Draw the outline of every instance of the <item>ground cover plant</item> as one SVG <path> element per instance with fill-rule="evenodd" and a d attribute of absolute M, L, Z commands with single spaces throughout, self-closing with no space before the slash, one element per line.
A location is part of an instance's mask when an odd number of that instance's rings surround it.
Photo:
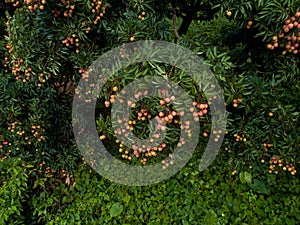
<path fill-rule="evenodd" d="M 298 0 L 201 1 L 151 0 L 58 0 L 8 0 L 0 2 L 0 203 L 0 224 L 298 224 L 300 220 L 300 185 L 299 178 L 300 136 L 299 108 L 300 94 L 300 60 L 299 56 L 300 32 L 300 5 Z M 176 100 L 164 98 L 164 88 L 158 89 L 158 98 L 145 98 L 137 102 L 125 102 L 132 107 L 128 125 L 121 119 L 120 124 L 141 138 L 147 138 L 152 129 L 148 122 L 157 115 L 157 120 L 167 122 L 161 128 L 167 131 L 163 144 L 154 149 L 144 146 L 135 149 L 126 147 L 115 135 L 119 132 L 112 129 L 110 110 L 122 88 L 135 79 L 145 76 L 166 76 L 186 90 L 192 98 L 196 110 L 192 112 L 196 121 L 200 123 L 200 136 L 194 155 L 187 165 L 174 176 L 160 183 L 143 187 L 132 187 L 114 183 L 96 173 L 91 166 L 94 162 L 86 160 L 77 148 L 72 129 L 72 102 L 76 87 L 81 77 L 85 76 L 91 63 L 107 51 L 126 43 L 132 43 L 141 40 L 160 40 L 177 43 L 199 55 L 215 75 L 224 92 L 227 114 L 227 125 L 224 141 L 215 161 L 208 169 L 200 172 L 198 166 L 211 132 L 218 137 L 219 130 L 211 131 L 211 119 L 209 101 L 189 76 L 177 68 L 156 62 L 137 63 L 121 70 L 106 84 L 97 101 L 95 122 L 100 139 L 112 155 L 128 164 L 144 166 L 163 160 L 172 154 L 172 148 L 185 144 L 185 140 L 177 138 L 181 128 L 189 136 L 190 130 L 189 124 L 181 124 L 180 111 L 174 109 L 171 102 Z M 172 160 L 163 162 L 163 170 L 172 164 Z M 134 93 L 138 98 L 145 93 Z"/>

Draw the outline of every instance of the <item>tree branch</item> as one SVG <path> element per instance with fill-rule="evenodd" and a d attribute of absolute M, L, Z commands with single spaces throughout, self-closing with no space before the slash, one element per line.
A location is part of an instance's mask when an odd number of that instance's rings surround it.
<path fill-rule="evenodd" d="M 176 18 L 177 20 L 176 14 L 176 10 L 174 7 L 173 20 L 174 29 L 175 39 L 175 43 L 177 43 L 177 42 L 180 38 L 180 37 L 177 30 L 177 25 Z"/>
<path fill-rule="evenodd" d="M 181 25 L 178 31 L 178 33 L 179 35 L 187 33 L 188 29 L 191 24 L 193 20 L 196 16 L 198 11 L 200 10 L 200 7 L 201 1 L 197 0 L 191 0 L 191 2 L 188 10 L 186 11 L 188 12 L 184 18 L 183 16 L 183 20 Z"/>

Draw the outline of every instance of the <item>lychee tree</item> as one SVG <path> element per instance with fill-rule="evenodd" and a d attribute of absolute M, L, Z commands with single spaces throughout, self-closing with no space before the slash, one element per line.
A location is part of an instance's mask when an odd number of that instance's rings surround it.
<path fill-rule="evenodd" d="M 141 205 L 142 200 L 133 201 L 126 194 L 124 207 L 134 207 L 132 215 L 139 213 L 138 207 L 147 211 L 149 218 L 161 224 L 171 221 L 175 224 L 201 223 L 199 219 L 203 213 L 214 220 L 219 218 L 229 224 L 250 223 L 283 224 L 287 221 L 284 207 L 281 201 L 288 199 L 286 204 L 295 211 L 288 211 L 292 221 L 299 221 L 296 192 L 299 196 L 299 136 L 299 67 L 299 0 L 270 1 L 244 1 L 228 0 L 224 1 L 126 0 L 87 1 L 83 0 L 38 0 L 10 1 L 0 4 L 0 153 L 3 175 L 0 180 L 1 192 L 7 199 L 16 198 L 15 206 L 9 217 L 1 217 L 0 223 L 22 224 L 26 222 L 30 224 L 47 223 L 52 224 L 75 223 L 82 217 L 90 221 L 109 224 L 117 223 L 119 218 L 123 223 L 139 224 L 146 223 L 143 218 L 125 215 L 120 205 L 111 206 L 112 201 L 107 194 L 101 191 L 97 192 L 95 187 L 106 187 L 109 182 L 91 172 L 85 159 L 80 155 L 73 138 L 71 122 L 72 102 L 75 88 L 80 78 L 85 76 L 89 65 L 106 51 L 126 43 L 149 39 L 171 41 L 190 49 L 201 57 L 210 67 L 224 90 L 228 114 L 228 125 L 223 147 L 211 170 L 200 177 L 197 166 L 210 132 L 209 107 L 204 95 L 198 91 L 192 80 L 181 71 L 155 62 L 136 64 L 126 68 L 109 81 L 100 96 L 97 105 L 95 122 L 99 133 L 99 137 L 114 156 L 129 163 L 142 165 L 162 160 L 171 153 L 172 147 L 184 144 L 185 140 L 178 140 L 178 131 L 182 128 L 188 132 L 188 124 L 180 124 L 178 114 L 169 103 L 171 99 L 163 98 L 164 90 L 160 90 L 161 98 L 151 98 L 129 104 L 134 107 L 127 128 L 144 139 L 149 133 L 148 120 L 156 115 L 167 123 L 168 133 L 162 145 L 148 151 L 127 148 L 116 137 L 111 125 L 110 108 L 116 99 L 116 95 L 127 83 L 146 74 L 154 76 L 164 71 L 193 96 L 194 106 L 198 109 L 194 113 L 201 123 L 200 143 L 190 164 L 192 173 L 180 172 L 174 180 L 170 179 L 170 183 L 206 184 L 205 188 L 199 184 L 196 189 L 210 196 L 214 177 L 223 177 L 238 187 L 231 196 L 224 192 L 228 185 L 219 179 L 214 200 L 226 195 L 226 206 L 214 203 L 219 215 L 209 210 L 211 206 L 197 214 L 197 206 L 191 210 L 191 218 L 183 223 L 187 215 L 176 210 L 173 216 L 163 211 L 165 203 L 160 204 L 154 209 L 147 205 Z M 168 195 L 163 200 L 176 198 L 175 202 L 187 202 L 182 209 L 193 202 L 187 194 L 192 187 L 186 187 L 186 193 L 174 194 L 168 184 L 152 188 L 152 197 L 161 193 Z M 267 218 L 263 217 L 260 208 L 256 209 L 260 217 L 253 217 L 252 211 L 240 218 L 239 199 L 233 199 L 232 195 L 241 195 L 247 193 L 242 207 L 256 208 L 248 200 L 268 205 Z M 8 209 L 11 201 L 2 201 L 3 216 Z M 112 185 L 111 192 L 124 194 L 124 189 Z M 287 198 L 279 195 L 278 189 L 293 193 Z M 25 196 L 19 197 L 14 186 L 20 187 Z M 9 170 L 10 160 L 14 161 L 15 171 Z M 103 202 L 110 204 L 112 211 L 102 206 Z M 277 218 L 270 211 L 282 212 Z M 227 205 L 233 205 L 231 218 L 222 214 L 230 215 L 232 209 Z M 146 192 L 136 189 L 143 197 Z M 270 200 L 269 193 L 277 196 Z M 165 168 L 172 162 L 165 162 Z M 92 197 L 101 196 L 100 200 Z M 91 179 L 91 184 L 85 180 Z M 90 205 L 92 210 L 86 210 Z M 273 200 L 280 203 L 273 204 Z M 160 214 L 153 214 L 157 210 Z"/>

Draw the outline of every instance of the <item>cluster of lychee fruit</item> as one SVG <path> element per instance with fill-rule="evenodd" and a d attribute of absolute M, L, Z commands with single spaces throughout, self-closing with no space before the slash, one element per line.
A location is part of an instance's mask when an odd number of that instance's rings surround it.
<path fill-rule="evenodd" d="M 242 99 L 238 98 L 240 99 L 233 99 L 233 107 L 235 107 L 235 108 L 239 106 L 239 105 L 242 101 Z"/>
<path fill-rule="evenodd" d="M 80 68 L 78 71 L 82 78 L 82 80 L 83 78 L 85 82 L 88 82 L 89 80 L 89 72 L 87 72 L 92 70 L 90 70 L 86 71 L 84 68 Z M 91 87 L 96 85 L 94 84 L 90 84 Z"/>
<path fill-rule="evenodd" d="M 15 76 L 16 80 L 22 79 L 22 80 L 24 83 L 29 80 L 30 80 L 32 72 L 32 68 L 30 67 L 28 67 L 28 68 L 24 70 L 24 73 L 25 77 L 22 77 L 21 73 L 22 69 L 21 67 L 24 62 L 24 61 L 25 60 L 21 59 L 16 61 L 14 60 L 12 61 L 13 65 L 12 68 L 12 72 Z"/>
<path fill-rule="evenodd" d="M 0 143 L 0 149 L 4 147 L 2 146 L 6 146 L 6 145 L 10 146 L 13 144 L 7 141 L 3 140 L 2 143 L 1 145 Z"/>
<path fill-rule="evenodd" d="M 30 12 L 33 12 L 39 8 L 41 9 L 39 10 L 44 10 L 44 5 L 46 2 L 45 0 L 39 1 L 41 0 L 24 0 L 24 2 L 28 8 Z M 22 1 L 16 0 L 18 1 L 14 0 L 5 0 L 5 3 L 12 3 L 13 5 L 13 7 L 18 7 L 21 11 Z"/>
<path fill-rule="evenodd" d="M 67 37 L 66 39 L 62 40 L 62 43 L 66 45 L 68 48 L 69 46 L 74 44 L 74 38 L 72 37 Z"/>
<path fill-rule="evenodd" d="M 31 129 L 32 128 L 31 132 L 32 132 L 34 137 L 36 137 L 39 142 L 45 139 L 46 138 L 42 135 L 39 134 L 46 131 L 44 130 L 46 129 L 41 129 L 40 125 L 32 125 Z"/>
<path fill-rule="evenodd" d="M 13 122 L 9 127 L 8 125 L 7 130 L 12 131 L 10 132 L 14 132 L 16 128 L 16 126 L 18 123 L 18 121 Z M 24 130 L 23 132 L 21 132 L 20 131 L 20 135 L 24 134 Z M 19 135 L 19 132 L 17 132 L 18 133 Z"/>
<path fill-rule="evenodd" d="M 125 146 L 123 142 L 122 142 L 118 139 L 116 139 L 116 143 L 120 144 L 119 145 L 119 153 L 122 153 L 121 157 L 124 159 L 133 160 L 132 156 L 135 156 L 135 158 L 141 158 L 140 162 L 145 165 L 147 162 L 147 158 L 152 157 L 156 157 L 158 154 L 158 152 L 161 152 L 168 147 L 166 143 L 161 143 L 160 145 L 156 146 L 151 146 L 147 144 L 143 144 L 137 145 L 139 144 L 135 143 L 131 146 L 131 148 Z M 157 137 L 157 140 L 160 136 L 158 134 L 154 134 L 153 136 L 154 137 L 150 139 L 150 142 L 154 142 Z M 118 130 L 119 131 L 115 132 L 119 134 L 123 132 Z M 126 132 L 127 131 L 123 131 L 124 132 Z"/>
<path fill-rule="evenodd" d="M 89 162 L 90 165 L 93 166 L 95 165 L 96 161 L 96 159 L 90 159 Z M 87 163 L 85 159 L 84 160 L 84 165 L 86 165 L 86 163 Z"/>
<path fill-rule="evenodd" d="M 16 7 L 20 6 L 20 2 L 18 1 L 14 2 L 16 1 L 12 0 L 14 8 L 15 7 Z M 8 2 L 7 0 L 6 2 Z"/>
<path fill-rule="evenodd" d="M 45 130 L 43 129 L 41 129 L 40 125 L 32 125 L 31 129 L 31 133 L 32 131 L 34 137 L 38 139 L 36 140 L 40 142 L 46 138 L 40 133 L 45 132 Z M 25 131 L 20 128 L 16 127 L 16 126 L 18 123 L 17 121 L 11 124 L 11 125 L 7 127 L 7 131 L 8 130 L 13 133 L 16 132 L 16 134 L 21 135 L 19 136 L 24 136 L 25 132 Z M 28 136 L 25 136 L 24 139 L 26 141 L 28 141 L 28 144 L 32 144 L 31 143 Z"/>
<path fill-rule="evenodd" d="M 14 132 L 16 128 L 16 126 L 18 123 L 18 121 L 13 122 L 9 127 L 8 125 L 7 130 L 12 131 L 10 132 Z M 24 131 L 20 131 L 22 132 L 18 131 L 17 130 L 17 134 L 22 135 L 26 132 Z"/>
<path fill-rule="evenodd" d="M 269 173 L 279 174 L 278 173 L 281 168 L 283 171 L 287 171 L 291 173 L 291 175 L 295 175 L 297 171 L 296 172 L 295 166 L 290 164 L 286 165 L 283 164 L 283 160 L 277 157 L 273 156 L 269 162 L 270 164 L 269 169 Z"/>
<path fill-rule="evenodd" d="M 235 140 L 238 142 L 242 142 L 240 141 L 246 142 L 247 140 L 246 136 L 244 135 L 246 134 L 234 134 Z"/>
<path fill-rule="evenodd" d="M 18 75 L 20 73 L 21 69 L 21 64 L 25 61 L 22 59 L 18 60 L 12 60 L 12 72 L 14 75 Z M 4 65 L 6 68 L 9 63 L 8 59 L 9 58 L 5 57 L 5 63 Z"/>
<path fill-rule="evenodd" d="M 141 162 L 142 164 L 146 164 L 148 157 L 154 157 L 158 155 L 158 152 L 161 152 L 165 149 L 170 147 L 165 142 L 161 142 L 161 136 L 160 132 L 168 130 L 167 124 L 178 125 L 178 128 L 188 136 L 186 137 L 191 137 L 192 135 L 191 121 L 187 121 L 181 122 L 180 117 L 185 115 L 185 111 L 176 111 L 171 108 L 172 102 L 177 98 L 173 95 L 166 97 L 166 90 L 162 89 L 158 89 L 162 97 L 158 102 L 158 107 L 159 111 L 155 117 L 157 124 L 156 130 L 149 139 L 149 143 L 132 143 L 131 148 L 124 147 L 124 143 L 117 139 L 116 141 L 119 145 L 119 152 L 122 153 L 122 158 L 131 160 L 133 155 L 137 158 L 142 157 Z M 141 106 L 134 110 L 135 114 L 132 118 L 125 117 L 117 119 L 118 127 L 114 130 L 115 136 L 122 135 L 128 137 L 130 132 L 135 130 L 135 126 L 140 122 L 147 124 L 153 116 L 145 106 Z M 190 113 L 192 114 L 195 121 L 199 121 L 199 117 L 205 116 L 208 112 L 208 104 L 195 101 L 193 101 L 192 105 L 189 109 Z M 134 101 L 143 96 L 147 96 L 148 90 L 133 92 L 134 99 L 127 100 L 120 98 L 118 98 L 119 103 L 124 104 L 134 109 L 137 105 Z M 112 89 L 113 93 L 110 95 L 109 100 L 105 100 L 104 103 L 105 107 L 108 107 L 116 101 L 117 97 L 116 93 L 119 89 L 115 85 Z M 187 143 L 184 137 L 180 137 L 177 143 L 177 147 L 181 147 Z M 217 130 L 214 133 L 217 142 L 218 141 L 222 132 Z M 100 140 L 106 139 L 106 135 L 102 134 Z M 128 92 L 124 89 L 120 92 L 125 95 Z M 152 146 L 151 143 L 160 143 L 158 146 Z M 164 164 L 164 168 L 171 164 L 169 162 Z"/>
<path fill-rule="evenodd" d="M 140 120 L 144 121 L 147 119 L 145 118 L 151 119 L 151 114 L 149 114 L 146 108 L 142 108 L 141 110 L 137 112 L 137 120 L 142 121 Z"/>
<path fill-rule="evenodd" d="M 61 12 L 58 10 L 52 9 L 51 11 L 54 17 L 58 18 L 59 16 L 60 18 Z"/>
<path fill-rule="evenodd" d="M 71 17 L 73 13 L 75 8 L 75 4 L 76 0 L 61 0 L 63 6 L 65 6 L 65 10 L 63 14 L 65 18 L 66 17 Z"/>
<path fill-rule="evenodd" d="M 94 21 L 92 22 L 96 25 L 104 15 L 106 7 L 106 5 L 102 5 L 102 2 L 98 0 L 93 0 L 93 3 L 92 1 L 90 5 L 91 11 L 92 13 L 96 15 L 96 17 Z"/>
<path fill-rule="evenodd" d="M 47 174 L 51 174 L 51 177 L 54 177 L 61 180 L 64 180 L 64 183 L 68 186 L 73 185 L 74 187 L 75 183 L 75 180 L 71 174 L 67 171 L 63 169 L 64 170 L 55 170 L 48 166 L 46 167 L 44 171 L 43 171 L 43 169 L 46 165 L 47 164 L 43 161 L 44 162 L 39 163 L 39 169 L 37 170 L 39 173 L 43 173 L 45 172 L 46 176 Z"/>
<path fill-rule="evenodd" d="M 21 81 L 25 82 L 31 78 L 32 70 L 31 66 L 30 68 L 29 66 L 24 72 L 25 72 L 25 78 Z M 21 75 L 19 75 L 16 77 L 16 81 L 17 80 L 21 78 Z"/>
<path fill-rule="evenodd" d="M 44 84 L 48 78 L 49 79 L 51 76 L 50 74 L 46 75 L 45 74 L 41 72 L 40 74 L 39 72 L 39 80 L 38 87 L 41 87 L 43 82 Z"/>
<path fill-rule="evenodd" d="M 1 157 L 0 161 L 3 162 L 6 158 L 7 160 L 7 156 L 5 155 Z"/>
<path fill-rule="evenodd" d="M 265 152 L 268 152 L 269 148 L 272 148 L 273 146 L 273 144 L 269 143 L 263 143 L 263 147 Z"/>
<path fill-rule="evenodd" d="M 91 27 L 89 25 L 85 31 L 87 34 L 91 31 Z"/>
<path fill-rule="evenodd" d="M 45 165 L 47 164 L 43 161 L 44 162 L 39 163 L 40 170 L 44 165 Z M 42 170 L 37 171 L 40 172 L 42 172 Z"/>
<path fill-rule="evenodd" d="M 142 11 L 140 15 L 137 17 L 143 21 L 145 18 L 146 12 L 144 11 Z"/>
<path fill-rule="evenodd" d="M 229 153 L 231 153 L 232 152 L 230 148 L 226 147 L 225 146 L 225 151 Z"/>
<path fill-rule="evenodd" d="M 247 23 L 246 27 L 247 29 L 251 29 L 252 25 L 253 25 L 253 21 L 251 20 L 250 19 Z"/>
<path fill-rule="evenodd" d="M 161 162 L 163 165 L 162 169 L 164 170 L 170 166 L 170 165 L 174 164 L 174 158 L 172 154 L 170 152 L 169 157 L 171 159 L 162 160 L 162 162 Z"/>
<path fill-rule="evenodd" d="M 1 140 L 0 143 L 0 150 L 5 149 L 7 149 L 3 146 L 8 146 L 9 149 L 7 151 L 7 155 L 2 156 L 0 160 L 1 162 L 5 160 L 10 153 L 11 155 L 11 151 L 12 152 L 10 148 L 12 145 L 12 143 L 8 141 L 4 140 Z M 15 130 L 18 123 L 18 121 L 16 121 L 14 122 L 9 126 L 8 127 L 7 129 L 11 131 L 12 132 L 14 132 L 14 128 Z M 1 153 L 4 153 L 2 150 Z"/>
<path fill-rule="evenodd" d="M 25 82 L 29 81 L 32 76 L 32 69 L 33 68 L 29 67 L 24 70 L 25 69 L 21 67 L 24 62 L 23 58 L 18 60 L 12 60 L 12 72 L 15 76 L 16 80 L 23 80 L 21 81 L 25 83 Z M 40 73 L 39 76 L 39 82 L 38 86 L 40 87 L 40 86 L 47 81 L 45 80 L 51 77 L 51 75 L 47 75 L 47 77 L 44 73 Z M 5 62 L 4 66 L 7 67 L 8 63 L 8 59 L 9 58 L 5 57 Z M 25 72 L 24 73 L 24 76 L 21 75 L 21 71 Z"/>
<path fill-rule="evenodd" d="M 32 12 L 36 11 L 37 9 L 42 10 L 44 10 L 44 5 L 46 4 L 46 0 L 24 0 L 24 1 L 27 6 L 29 11 Z"/>
<path fill-rule="evenodd" d="M 84 68 L 81 68 L 77 71 L 81 74 L 84 74 L 85 70 Z"/>
<path fill-rule="evenodd" d="M 80 39 L 76 38 L 76 34 L 72 34 L 71 36 L 66 38 L 67 39 L 62 40 L 62 43 L 67 47 L 69 47 L 76 46 L 76 53 L 79 53 L 79 44 L 80 46 L 79 40 Z"/>
<path fill-rule="evenodd" d="M 9 43 L 5 45 L 7 46 L 6 47 L 8 50 L 8 54 L 9 52 L 12 57 L 13 53 L 12 53 L 14 49 L 13 45 L 12 47 Z"/>
<path fill-rule="evenodd" d="M 224 132 L 220 129 L 216 130 L 213 130 L 212 132 L 214 136 L 214 141 L 217 142 L 218 142 L 221 136 L 221 134 Z M 204 132 L 203 135 L 204 137 L 208 137 L 208 133 L 206 132 Z"/>
<path fill-rule="evenodd" d="M 58 18 L 59 17 L 62 15 L 65 17 L 70 17 L 72 16 L 75 9 L 75 6 L 76 0 L 62 0 L 62 1 L 57 3 L 57 5 L 58 5 L 64 8 L 63 10 L 52 9 L 51 11 L 54 17 Z"/>
<path fill-rule="evenodd" d="M 267 46 L 268 49 L 273 50 L 278 47 L 281 47 L 285 49 L 281 52 L 284 56 L 287 52 L 295 54 L 298 54 L 299 50 L 300 38 L 300 12 L 296 12 L 295 15 L 286 20 L 285 19 L 285 23 L 282 28 L 284 30 L 277 36 L 273 36 L 272 39 L 272 43 L 269 43 Z M 282 39 L 281 41 L 278 39 Z"/>

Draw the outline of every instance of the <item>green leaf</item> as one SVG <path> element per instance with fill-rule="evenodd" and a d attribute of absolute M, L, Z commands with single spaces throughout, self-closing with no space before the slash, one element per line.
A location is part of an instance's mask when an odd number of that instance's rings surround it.
<path fill-rule="evenodd" d="M 241 182 L 244 183 L 251 183 L 252 181 L 252 175 L 250 173 L 246 172 L 241 172 L 239 176 Z"/>
<path fill-rule="evenodd" d="M 233 199 L 232 195 L 230 193 L 226 195 L 226 202 L 231 204 Z"/>
<path fill-rule="evenodd" d="M 113 217 L 119 216 L 122 212 L 123 210 L 123 205 L 119 203 L 114 203 L 111 208 L 110 211 L 110 216 Z"/>
<path fill-rule="evenodd" d="M 123 199 L 123 200 L 125 203 L 125 205 L 128 205 L 130 201 L 131 197 L 130 195 L 126 195 Z"/>
<path fill-rule="evenodd" d="M 215 214 L 214 210 L 211 209 L 211 211 L 210 209 L 206 215 L 206 220 L 207 224 L 209 224 L 213 225 L 218 223 L 218 217 L 216 213 Z"/>
<path fill-rule="evenodd" d="M 260 193 L 269 195 L 270 193 L 269 189 L 267 189 L 267 188 L 263 182 L 259 180 L 255 179 L 254 178 L 253 182 L 254 183 L 249 186 L 255 191 L 260 192 Z"/>
<path fill-rule="evenodd" d="M 285 221 L 287 225 L 295 225 L 295 223 L 292 219 L 288 218 L 286 218 L 286 221 Z"/>

